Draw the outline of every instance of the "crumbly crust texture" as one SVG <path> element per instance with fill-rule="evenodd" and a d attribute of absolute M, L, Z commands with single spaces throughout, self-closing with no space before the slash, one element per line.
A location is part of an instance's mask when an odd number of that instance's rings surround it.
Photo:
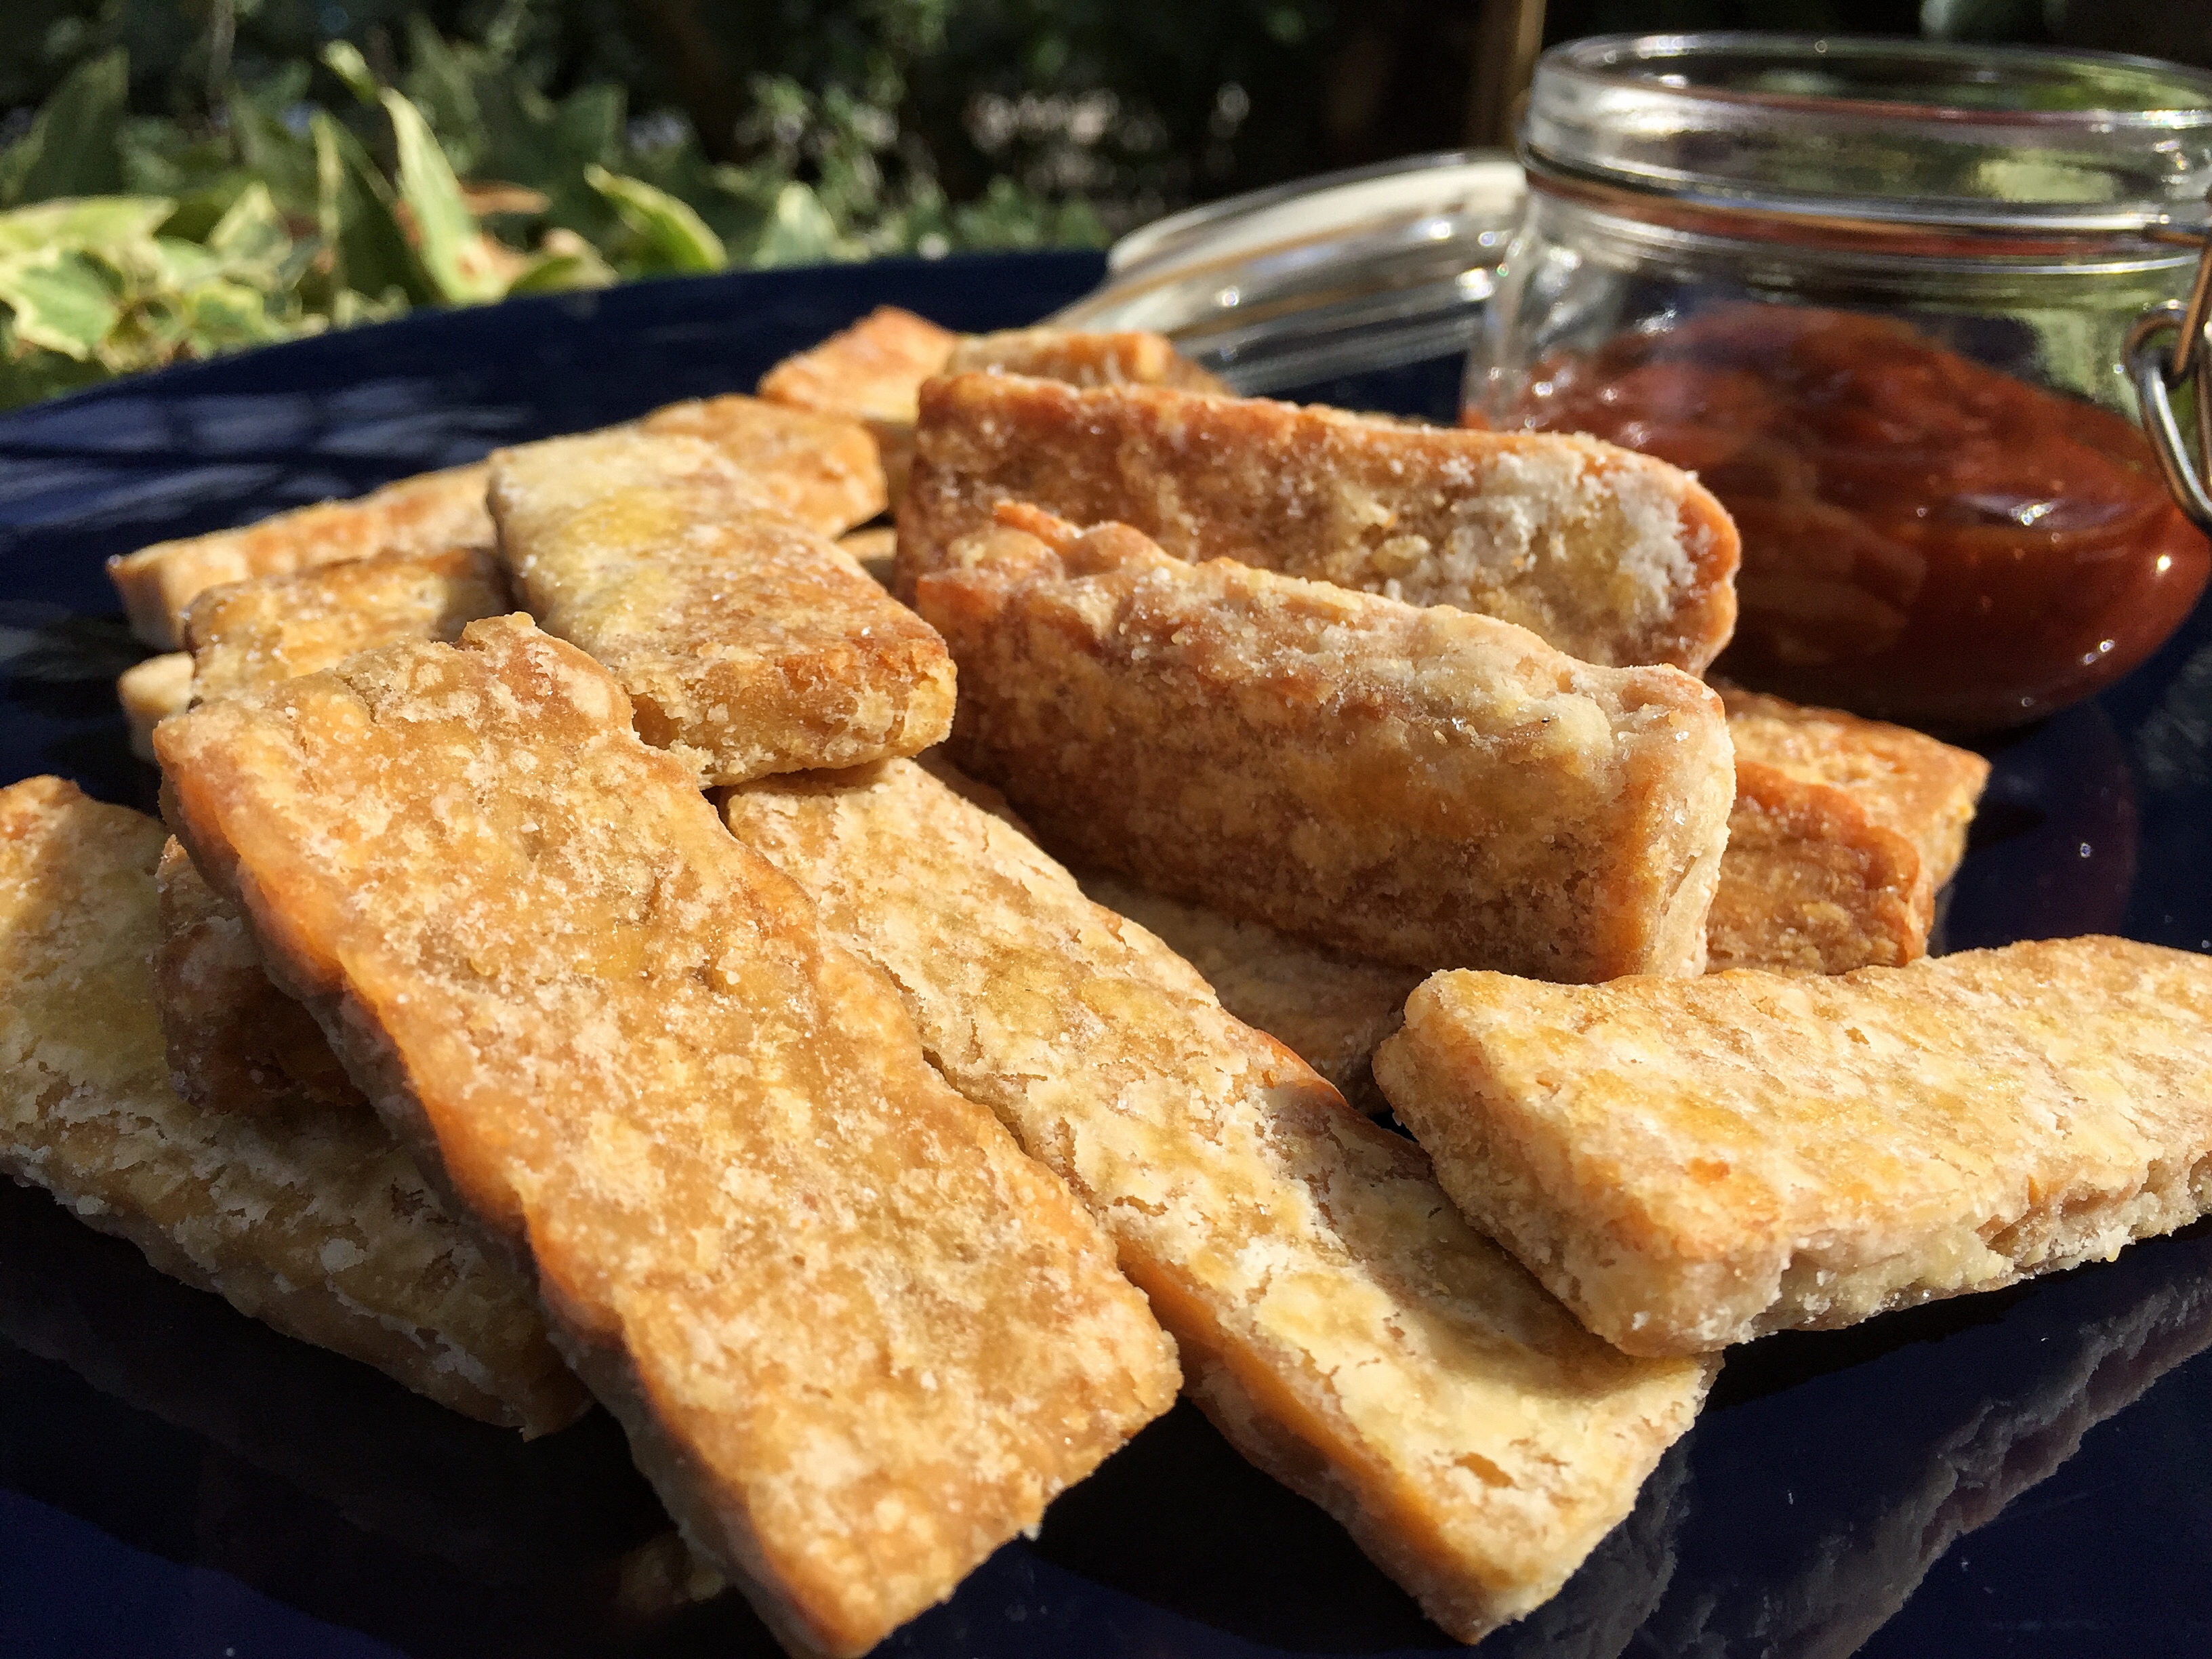
<path fill-rule="evenodd" d="M 306 1007 L 278 991 L 268 978 L 246 918 L 199 876 L 180 844 L 172 838 L 163 848 L 155 873 L 161 939 L 154 957 L 155 986 L 172 1085 L 186 1101 L 208 1112 L 252 1112 L 284 1109 L 368 1112 L 368 1102 L 351 1083 Z"/>
<path fill-rule="evenodd" d="M 1052 380 L 1079 386 L 1150 384 L 1230 396 L 1226 384 L 1179 354 L 1167 337 L 1144 331 L 1093 331 L 1036 326 L 968 337 L 959 341 L 939 372 L 949 376 L 976 372 L 997 372 Z"/>
<path fill-rule="evenodd" d="M 831 930 L 889 971 L 939 1067 L 968 1096 L 988 1105 L 1092 1207 L 1182 1347 L 1190 1394 L 1248 1458 L 1323 1507 L 1455 1637 L 1468 1641 L 1542 1603 L 1624 1514 L 1664 1448 L 1687 1429 L 1711 1374 L 1700 1362 L 1633 1362 L 1591 1336 L 1499 1250 L 1459 1222 L 1416 1146 L 1357 1115 L 1286 1049 L 1226 1015 L 1197 973 L 1146 930 L 1097 905 L 1018 829 L 909 762 L 836 777 L 767 780 L 730 793 L 730 827 L 809 887 Z"/>
<path fill-rule="evenodd" d="M 757 487 L 767 502 L 818 534 L 834 537 L 883 513 L 889 500 L 875 441 L 861 422 L 734 394 L 672 404 L 653 411 L 639 423 L 642 432 L 657 436 L 690 436 L 713 443 Z"/>
<path fill-rule="evenodd" d="M 1370 1064 L 1373 1049 L 1401 1024 L 1404 1002 L 1423 977 L 1418 971 L 1358 959 L 1305 944 L 1270 928 L 1151 893 L 1130 881 L 1109 875 L 1087 875 L 1081 881 L 1085 896 L 1151 932 L 1200 973 L 1230 1015 L 1281 1042 L 1363 1111 L 1388 1110 L 1372 1083 Z"/>
<path fill-rule="evenodd" d="M 1594 1329 L 1629 1352 L 1655 1355 L 1710 1351 L 1784 1328 L 1840 1328 L 1889 1310 L 2112 1256 L 2127 1243 L 2185 1225 L 2212 1203 L 2212 957 L 2097 937 L 2020 944 L 1826 978 L 1740 970 L 1687 981 L 1642 978 L 1560 988 L 1491 974 L 1439 974 L 1409 1000 L 1406 1027 L 1377 1050 L 1375 1075 L 1465 1215 L 1509 1247 Z"/>
<path fill-rule="evenodd" d="M 902 495 L 912 459 L 918 389 L 924 380 L 939 373 L 962 337 L 898 307 L 882 307 L 809 349 L 783 360 L 764 374 L 756 389 L 762 398 L 790 407 L 860 420 L 875 438 L 891 501 Z"/>
<path fill-rule="evenodd" d="M 914 752 L 940 741 L 951 727 L 954 668 L 939 636 L 867 577 L 850 555 L 763 502 L 755 481 L 734 469 L 718 448 L 696 438 L 619 432 L 527 445 L 495 456 L 491 496 L 499 526 L 501 557 L 523 603 L 545 629 L 580 647 L 616 675 L 635 706 L 639 733 L 686 761 L 708 784 L 730 784 L 772 772 L 851 765 Z"/>
<path fill-rule="evenodd" d="M 1901 965 L 1925 956 L 1937 891 L 1955 871 L 1989 769 L 1986 760 L 1909 729 L 1725 687 L 1721 689 L 1736 754 L 1737 791 L 1728 848 L 1708 924 L 1710 966 L 1837 973 L 1868 965 Z"/>
<path fill-rule="evenodd" d="M 356 500 L 328 501 L 272 516 L 246 527 L 155 544 L 110 560 L 107 568 L 137 637 L 159 648 L 171 651 L 183 645 L 185 611 L 196 596 L 213 586 L 391 553 L 430 553 L 457 546 L 489 545 L 493 531 L 485 505 L 486 469 L 477 465 L 404 478 Z"/>
<path fill-rule="evenodd" d="M 287 1334 L 368 1363 L 408 1387 L 466 1415 L 540 1434 L 569 1423 L 586 1407 L 586 1395 L 555 1354 L 526 1285 L 459 1227 L 374 1115 L 308 1106 L 252 1112 L 205 1108 L 183 1100 L 170 1086 L 149 961 L 158 945 L 155 868 L 165 839 L 160 824 L 131 811 L 93 802 L 60 779 L 39 778 L 0 791 L 0 1169 L 47 1190 L 87 1224 L 135 1243 L 155 1266 Z"/>
<path fill-rule="evenodd" d="M 181 832 L 209 878 L 242 902 L 279 984 L 307 1000 L 357 1083 L 469 1214 L 533 1265 L 564 1354 L 626 1425 L 636 1458 L 696 1547 L 738 1583 L 793 1651 L 855 1656 L 929 1604 L 1173 1398 L 1173 1350 L 1067 1189 L 933 1072 L 894 994 L 878 972 L 826 939 L 799 890 L 730 837 L 684 767 L 636 739 L 620 686 L 590 659 L 513 617 L 472 623 L 459 646 L 392 646 L 278 688 L 195 708 L 161 734 Z"/>
<path fill-rule="evenodd" d="M 153 760 L 152 732 L 161 720 L 182 711 L 190 701 L 194 662 L 190 652 L 173 652 L 150 656 L 126 669 L 117 679 L 117 693 L 129 727 L 129 744 L 133 755 L 150 763 Z"/>
<path fill-rule="evenodd" d="M 1637 972 L 1698 973 L 1735 780 L 1718 699 L 1672 668 L 1607 669 L 1570 659 L 1521 628 L 1444 607 L 1421 608 L 1219 560 L 1188 565 L 1122 525 L 1077 532 L 1038 512 L 1004 510 L 1057 545 L 1006 523 L 968 539 L 921 583 L 916 602 L 953 651 L 963 687 L 951 748 L 959 763 L 1001 789 L 1050 848 L 1080 866 L 1115 871 L 1158 892 L 1263 923 L 1318 945 L 1417 969 L 1472 964 L 1577 981 Z"/>
<path fill-rule="evenodd" d="M 454 641 L 468 622 L 511 609 L 504 581 L 488 549 L 455 547 L 434 553 L 389 555 L 217 587 L 198 595 L 187 611 L 184 631 L 193 654 L 192 699 L 204 702 L 333 665 L 355 652 L 404 640 Z"/>
<path fill-rule="evenodd" d="M 1427 605 L 1449 605 L 1518 623 L 1570 654 L 1604 665 L 1664 663 L 1701 672 L 1733 632 L 1739 538 L 1720 504 L 1690 477 L 1661 462 L 1580 436 L 1452 430 L 1266 400 L 1216 397 L 1162 386 L 1078 387 L 1002 373 L 939 379 L 922 391 L 913 479 L 899 506 L 898 592 L 909 597 L 922 574 L 944 563 L 957 539 L 988 525 L 999 501 L 1029 501 L 1075 523 L 1126 522 L 1184 559 L 1223 558 Z"/>

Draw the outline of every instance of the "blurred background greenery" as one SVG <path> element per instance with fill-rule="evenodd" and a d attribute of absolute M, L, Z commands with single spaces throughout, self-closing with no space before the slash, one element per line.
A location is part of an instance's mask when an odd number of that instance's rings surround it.
<path fill-rule="evenodd" d="M 1188 204 L 1324 169 L 1466 143 L 1493 118 L 1477 94 L 1503 0 L 8 0 L 0 78 L 0 407 L 131 370 L 399 313 L 663 274 L 967 249 L 1101 244 L 1115 232 Z M 2212 7 L 2126 0 L 1555 0 L 1543 13 L 1546 42 L 1620 29 L 1759 27 L 2060 42 L 2212 63 Z"/>

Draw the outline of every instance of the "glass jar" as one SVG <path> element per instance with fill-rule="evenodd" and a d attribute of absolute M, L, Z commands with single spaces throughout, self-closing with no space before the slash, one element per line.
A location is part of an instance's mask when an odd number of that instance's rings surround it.
<path fill-rule="evenodd" d="M 1148 329 L 1173 337 L 1180 350 L 1243 394 L 1267 394 L 1443 357 L 1461 361 L 1492 287 L 1492 271 L 1520 222 L 1523 189 L 1521 167 L 1504 152 L 1473 150 L 1425 155 L 1309 179 L 1195 208 L 1134 230 L 1109 250 L 1107 283 L 1053 319 L 1058 325 L 1089 329 Z M 1438 410 L 1449 413 L 1449 381 Z"/>
<path fill-rule="evenodd" d="M 2141 428 L 2126 362 L 2130 331 L 2148 308 L 2185 294 L 2197 262 L 2212 173 L 2212 76 L 2144 58 L 1893 40 L 1712 34 L 1587 40 L 1553 50 L 1539 64 L 1521 136 L 1531 193 L 1470 359 L 1463 416 L 1472 425 L 1586 431 L 1695 470 L 1732 512 L 1744 538 L 1738 631 L 1716 673 L 1802 700 L 1957 730 L 2018 725 L 2094 692 L 2145 659 L 2188 615 L 2212 569 L 2212 544 L 2176 507 Z"/>

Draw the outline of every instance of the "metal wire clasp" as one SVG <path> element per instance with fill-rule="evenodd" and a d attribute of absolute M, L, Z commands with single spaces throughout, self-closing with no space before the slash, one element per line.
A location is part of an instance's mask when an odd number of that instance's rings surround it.
<path fill-rule="evenodd" d="M 2208 227 L 2190 295 L 2185 301 L 2168 301 L 2146 312 L 2132 325 L 2125 345 L 2125 364 L 2139 400 L 2141 418 L 2166 486 L 2185 514 L 2201 528 L 2212 532 L 2212 227 Z M 2190 455 L 2173 406 L 2172 393 L 2194 380 L 2196 456 Z M 2176 332 L 2171 351 L 2160 349 L 2160 337 L 2169 329 Z"/>

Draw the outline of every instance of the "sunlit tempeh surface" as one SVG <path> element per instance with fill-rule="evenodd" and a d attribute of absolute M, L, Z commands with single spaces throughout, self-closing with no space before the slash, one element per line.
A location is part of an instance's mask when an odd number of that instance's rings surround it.
<path fill-rule="evenodd" d="M 1721 505 L 1688 475 L 1654 459 L 1580 436 L 1430 428 L 1328 409 L 1145 386 L 1078 386 L 1003 373 L 933 380 L 921 391 L 912 478 L 899 506 L 898 592 L 906 597 L 963 536 L 988 525 L 999 501 L 1028 501 L 1075 523 L 1125 522 L 1190 561 L 1222 558 L 1428 605 L 1449 605 L 1518 623 L 1569 654 L 1605 665 L 1664 663 L 1701 672 L 1734 629 L 1739 537 Z"/>
<path fill-rule="evenodd" d="M 637 740 L 620 687 L 584 654 L 512 617 L 472 623 L 459 646 L 393 646 L 264 692 L 205 705 L 164 727 L 158 743 L 195 863 L 246 907 L 278 982 L 307 1002 L 380 1112 L 480 1224 L 533 1267 L 564 1353 L 624 1424 L 640 1464 L 697 1548 L 736 1580 L 795 1652 L 855 1655 L 931 1603 L 1173 1398 L 1172 1352 L 1091 1218 L 989 1116 L 943 1084 L 881 974 L 828 939 L 799 889 L 728 836 L 685 768 Z"/>
<path fill-rule="evenodd" d="M 164 846 L 156 871 L 160 938 L 154 955 L 155 988 L 172 1085 L 186 1100 L 207 1111 L 234 1113 L 316 1109 L 368 1114 L 368 1103 L 349 1080 L 307 1010 L 276 988 L 264 971 L 250 929 L 236 907 L 209 886 L 176 841 Z"/>
<path fill-rule="evenodd" d="M 639 428 L 649 434 L 692 436 L 713 443 L 758 489 L 765 501 L 820 535 L 836 536 L 879 514 L 889 502 L 875 441 L 866 426 L 856 419 L 787 407 L 750 397 L 733 394 L 665 405 L 643 417 Z"/>
<path fill-rule="evenodd" d="M 1097 874 L 1082 877 L 1083 890 L 1090 898 L 1146 928 L 1200 973 L 1229 1014 L 1281 1042 L 1361 1109 L 1388 1109 L 1373 1086 L 1369 1062 L 1374 1048 L 1401 1023 L 1404 1001 L 1423 976 L 1417 971 L 1364 960 L 1305 944 L 1266 927 L 1154 894 L 1120 877 Z"/>
<path fill-rule="evenodd" d="M 1012 505 L 921 581 L 915 599 L 958 662 L 961 693 L 951 750 L 961 765 L 1002 790 L 1048 847 L 1075 864 L 1120 872 L 1158 892 L 1262 922 L 1318 945 L 1417 969 L 1476 964 L 1568 981 L 1703 969 L 1706 905 L 1717 878 L 1735 775 L 1718 699 L 1673 668 L 1605 669 L 1568 658 L 1521 628 L 1445 607 L 1425 608 L 1218 560 L 1194 565 L 1173 558 L 1127 526 L 1074 528 Z"/>
<path fill-rule="evenodd" d="M 918 751 L 940 740 L 950 727 L 955 688 L 952 665 L 938 635 L 869 578 L 849 554 L 762 502 L 757 486 L 702 439 L 622 431 L 522 446 L 494 457 L 492 496 L 501 558 L 523 605 L 547 630 L 579 646 L 613 672 L 635 706 L 639 733 L 691 764 L 706 783 L 732 783 L 770 772 L 842 766 Z"/>
<path fill-rule="evenodd" d="M 416 1391 L 471 1416 L 538 1434 L 564 1425 L 583 1409 L 586 1396 L 552 1351 L 528 1286 L 457 1226 L 382 1126 L 367 1111 L 210 1109 L 183 1100 L 169 1085 L 149 961 L 156 945 L 155 868 L 165 833 L 151 818 L 90 800 L 60 779 L 38 778 L 0 790 L 0 1169 L 49 1191 L 88 1224 L 131 1240 L 155 1266 L 289 1334 L 371 1364 Z"/>
<path fill-rule="evenodd" d="M 1708 919 L 1709 968 L 1753 967 L 1835 973 L 1869 965 L 1901 965 L 1925 955 L 1937 891 L 1955 871 L 1963 854 L 1966 830 L 1990 768 L 1981 757 L 1903 727 L 1724 687 L 1722 692 L 1735 756 L 1737 792 L 1719 884 Z"/>
<path fill-rule="evenodd" d="M 216 586 L 393 552 L 418 553 L 490 543 L 493 529 L 485 507 L 486 469 L 479 464 L 404 478 L 354 500 L 328 501 L 280 514 L 240 528 L 155 544 L 109 560 L 108 573 L 122 598 L 134 632 L 149 644 L 168 650 L 182 645 L 185 610 L 198 594 Z"/>
<path fill-rule="evenodd" d="M 1094 331 L 1039 326 L 966 337 L 957 344 L 939 372 L 947 375 L 991 371 L 1054 380 L 1077 386 L 1153 384 L 1226 395 L 1229 388 L 1218 378 L 1180 355 L 1167 337 L 1145 331 Z"/>
<path fill-rule="evenodd" d="M 1375 1076 L 1465 1215 L 1509 1247 L 1595 1329 L 1627 1351 L 1660 1355 L 1713 1350 L 1782 1328 L 1846 1326 L 1882 1311 L 2110 1257 L 2131 1240 L 2174 1230 L 2212 1207 L 2212 957 L 2131 941 L 2093 938 L 2024 943 L 1826 977 L 1739 970 L 1684 981 L 1645 977 L 1569 988 L 1478 972 L 1437 975 L 1409 1000 L 1406 1026 L 1376 1051 Z"/>
<path fill-rule="evenodd" d="M 198 595 L 188 609 L 184 629 L 195 659 L 191 697 L 200 702 L 328 667 L 357 651 L 408 639 L 453 641 L 468 622 L 511 609 L 503 579 L 487 548 L 453 548 L 429 553 L 388 555 L 220 586 Z"/>
<path fill-rule="evenodd" d="M 865 423 L 877 441 L 890 497 L 895 501 L 903 489 L 912 457 L 918 387 L 939 371 L 962 337 L 897 307 L 879 307 L 844 330 L 772 367 L 757 386 L 762 398 L 787 406 L 859 420 Z"/>
<path fill-rule="evenodd" d="M 1143 929 L 1087 901 L 1073 879 L 1015 828 L 911 763 L 897 762 L 835 778 L 771 779 L 730 793 L 724 809 L 733 833 L 777 861 L 813 894 L 830 929 L 889 970 L 937 1064 L 961 1091 L 993 1109 L 1093 1207 L 1181 1347 L 1189 1392 L 1251 1461 L 1328 1510 L 1454 1637 L 1468 1640 L 1541 1604 L 1628 1510 L 1662 1451 L 1688 1427 L 1710 1374 L 1700 1362 L 1636 1362 L 1592 1336 L 1504 1255 L 1457 1219 L 1416 1146 L 1350 1111 L 1295 1055 L 1225 1014 L 1198 975 Z"/>

